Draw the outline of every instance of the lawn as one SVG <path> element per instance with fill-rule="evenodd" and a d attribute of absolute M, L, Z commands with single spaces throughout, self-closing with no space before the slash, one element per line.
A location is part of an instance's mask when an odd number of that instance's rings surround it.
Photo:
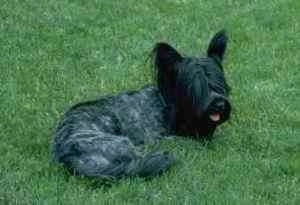
<path fill-rule="evenodd" d="M 227 0 L 141 0 L 113 1 L 105 0 L 46 0 L 2 0 L 0 10 L 0 204 L 55 204 L 71 205 L 96 204 L 248 204 L 300 204 L 300 21 L 300 0 L 249 1 Z M 72 176 L 62 168 L 52 163 L 50 146 L 54 127 L 62 114 L 71 105 L 84 100 L 93 99 L 105 94 L 115 94 L 121 91 L 135 89 L 152 82 L 150 67 L 145 61 L 153 45 L 159 41 L 167 41 L 180 51 L 188 55 L 204 55 L 209 39 L 214 33 L 223 28 L 227 29 L 230 40 L 225 62 L 226 75 L 232 88 L 232 102 L 234 109 L 231 121 L 221 126 L 211 143 L 205 144 L 185 138 L 163 141 L 161 146 L 165 149 L 170 150 L 177 156 L 178 164 L 162 176 L 147 181 L 137 178 L 122 180 L 110 186 L 103 186 L 96 181 Z"/>

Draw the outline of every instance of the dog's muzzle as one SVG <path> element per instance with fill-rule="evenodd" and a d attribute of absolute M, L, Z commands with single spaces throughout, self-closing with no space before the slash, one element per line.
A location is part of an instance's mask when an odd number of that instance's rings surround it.
<path fill-rule="evenodd" d="M 210 97 L 209 99 L 210 99 L 207 105 L 206 113 L 207 113 L 211 121 L 212 121 L 219 124 L 229 119 L 231 111 L 231 106 L 229 101 L 226 97 L 221 95 L 214 92 L 213 92 Z"/>

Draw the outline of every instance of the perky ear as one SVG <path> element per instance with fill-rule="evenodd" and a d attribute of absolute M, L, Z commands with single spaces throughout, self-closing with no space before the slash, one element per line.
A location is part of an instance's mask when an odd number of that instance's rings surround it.
<path fill-rule="evenodd" d="M 177 73 L 177 67 L 178 69 L 177 63 L 179 63 L 183 58 L 174 48 L 169 45 L 165 43 L 157 43 L 154 48 L 152 52 L 152 60 L 154 64 L 155 73 L 155 77 L 157 82 L 158 87 L 164 99 L 166 104 L 170 104 L 173 100 L 175 98 L 174 87 L 176 83 Z"/>
<path fill-rule="evenodd" d="M 156 67 L 166 69 L 170 69 L 175 63 L 180 61 L 182 58 L 182 56 L 172 47 L 166 43 L 160 42 L 162 43 L 157 43 L 154 48 L 152 53 L 153 55 L 153 59 Z"/>
<path fill-rule="evenodd" d="M 228 37 L 227 39 L 226 31 L 224 30 L 220 30 L 222 31 L 217 32 L 211 40 L 208 47 L 207 54 L 210 57 L 216 57 L 221 61 L 222 61 L 224 56 L 227 45 Z"/>

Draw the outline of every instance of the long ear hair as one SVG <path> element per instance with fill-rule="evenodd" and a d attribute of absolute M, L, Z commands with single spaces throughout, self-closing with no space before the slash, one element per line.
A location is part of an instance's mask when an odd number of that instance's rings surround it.
<path fill-rule="evenodd" d="M 174 95 L 174 91 L 176 84 L 176 80 L 177 68 L 176 64 L 180 62 L 182 60 L 182 56 L 172 47 L 166 43 L 160 42 L 161 43 L 157 43 L 152 51 L 152 61 L 154 69 L 155 77 L 158 87 L 165 101 L 166 102 L 170 102 L 175 97 Z"/>

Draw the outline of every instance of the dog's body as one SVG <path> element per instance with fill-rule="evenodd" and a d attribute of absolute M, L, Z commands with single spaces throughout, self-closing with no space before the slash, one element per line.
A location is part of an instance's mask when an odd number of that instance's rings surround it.
<path fill-rule="evenodd" d="M 215 35 L 210 44 L 205 58 L 191 58 L 183 57 L 172 47 L 164 43 L 158 43 L 153 51 L 153 57 L 158 86 L 148 86 L 138 91 L 126 92 L 116 96 L 106 97 L 94 101 L 77 104 L 67 111 L 57 128 L 54 140 L 54 154 L 57 161 L 64 164 L 71 171 L 76 174 L 93 177 L 107 178 L 118 178 L 126 176 L 140 176 L 145 177 L 157 175 L 169 168 L 174 162 L 174 157 L 167 152 L 152 152 L 144 154 L 141 149 L 142 145 L 152 143 L 163 137 L 171 134 L 186 135 L 197 137 L 211 137 L 217 126 L 228 119 L 232 108 L 227 98 L 229 89 L 226 83 L 221 64 L 226 47 L 227 37 L 222 30 Z"/>
<path fill-rule="evenodd" d="M 153 153 L 143 156 L 137 148 L 137 146 L 154 142 L 159 138 L 168 134 L 163 114 L 164 106 L 157 87 L 149 86 L 139 91 L 121 94 L 117 96 L 99 99 L 93 102 L 89 102 L 76 105 L 68 111 L 57 129 L 55 141 L 55 155 L 57 160 L 64 163 L 76 173 L 87 176 L 114 177 L 119 177 L 129 175 L 137 175 L 142 176 L 155 175 L 170 166 L 173 161 L 172 157 L 167 153 Z"/>

